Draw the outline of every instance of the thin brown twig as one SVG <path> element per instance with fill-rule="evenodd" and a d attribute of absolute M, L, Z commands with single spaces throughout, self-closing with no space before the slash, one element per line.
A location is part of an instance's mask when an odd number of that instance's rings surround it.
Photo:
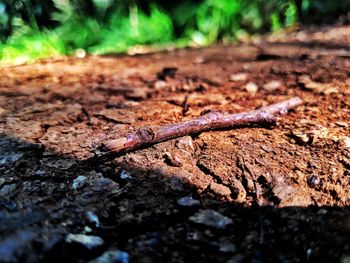
<path fill-rule="evenodd" d="M 135 132 L 117 139 L 109 141 L 103 144 L 104 152 L 123 153 L 168 140 L 188 135 L 195 134 L 205 131 L 247 125 L 272 125 L 276 123 L 275 114 L 286 114 L 291 109 L 301 104 L 301 100 L 298 96 L 293 98 L 248 112 L 233 114 L 228 114 L 216 112 L 210 112 L 197 118 L 174 124 L 153 128 L 140 128 Z"/>

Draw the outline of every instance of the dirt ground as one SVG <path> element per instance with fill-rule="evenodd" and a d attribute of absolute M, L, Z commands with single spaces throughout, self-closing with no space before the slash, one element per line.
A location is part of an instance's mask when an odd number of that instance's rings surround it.
<path fill-rule="evenodd" d="M 290 33 L 286 35 L 267 37 L 259 41 L 226 46 L 222 45 L 201 49 L 187 49 L 143 55 L 66 58 L 38 62 L 34 64 L 0 68 L 0 262 L 181 262 L 350 262 L 350 27 L 342 26 Z M 111 161 L 95 161 L 94 152 L 101 143 L 127 134 L 140 127 L 152 127 L 191 119 L 211 110 L 233 113 L 251 110 L 298 95 L 304 103 L 284 116 L 279 116 L 275 127 L 245 127 L 206 132 L 165 142 L 117 157 Z"/>

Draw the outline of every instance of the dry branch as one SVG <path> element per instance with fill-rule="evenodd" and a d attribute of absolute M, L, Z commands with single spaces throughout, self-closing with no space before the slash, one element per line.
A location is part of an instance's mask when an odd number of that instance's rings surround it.
<path fill-rule="evenodd" d="M 195 134 L 205 131 L 217 129 L 248 125 L 272 125 L 276 123 L 275 114 L 286 114 L 291 109 L 297 106 L 301 103 L 301 99 L 297 97 L 293 98 L 255 110 L 254 111 L 234 114 L 228 114 L 216 112 L 210 112 L 197 118 L 175 124 L 168 125 L 154 128 L 139 128 L 136 132 L 120 138 L 106 142 L 103 146 L 105 152 L 114 153 L 123 153 L 127 152 L 164 141 L 188 135 Z"/>

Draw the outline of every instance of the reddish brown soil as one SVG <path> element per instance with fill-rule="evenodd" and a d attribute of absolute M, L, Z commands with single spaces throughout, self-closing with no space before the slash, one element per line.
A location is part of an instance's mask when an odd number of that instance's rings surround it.
<path fill-rule="evenodd" d="M 350 252 L 350 43 L 348 27 L 337 27 L 315 32 L 302 32 L 266 39 L 257 43 L 217 46 L 204 49 L 189 49 L 138 56 L 114 56 L 60 59 L 55 61 L 44 61 L 29 65 L 0 68 L 0 251 L 4 262 L 35 262 L 39 261 L 82 262 L 90 260 L 109 250 L 117 249 L 127 252 L 132 262 L 349 262 Z M 271 128 L 247 127 L 207 132 L 165 142 L 121 156 L 107 162 L 98 162 L 91 159 L 96 147 L 107 140 L 123 136 L 137 128 L 162 125 L 189 119 L 211 110 L 233 113 L 250 110 L 294 96 L 300 96 L 304 104 L 278 120 L 278 124 Z M 68 244 L 64 238 L 70 233 L 82 233 L 102 237 L 104 246 L 90 250 Z M 233 221 L 222 228 L 198 222 L 192 216 L 210 208 Z M 189 196 L 201 202 L 188 208 L 180 204 L 178 199 Z M 80 174 L 86 177 L 85 184 L 74 190 L 73 183 Z M 170 74 L 159 74 L 168 67 L 178 70 L 168 70 Z M 99 223 L 94 222 L 92 214 L 98 217 Z"/>

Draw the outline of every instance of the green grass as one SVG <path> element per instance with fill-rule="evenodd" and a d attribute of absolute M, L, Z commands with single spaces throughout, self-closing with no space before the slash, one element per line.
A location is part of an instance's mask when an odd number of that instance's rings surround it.
<path fill-rule="evenodd" d="M 94 54 L 102 54 L 116 52 L 124 52 L 130 47 L 137 45 L 150 45 L 155 43 L 160 44 L 169 43 L 174 39 L 173 32 L 173 25 L 169 16 L 155 6 L 151 6 L 150 14 L 148 15 L 138 9 L 136 5 L 130 9 L 130 15 L 127 17 L 123 17 L 116 15 L 111 17 L 106 27 L 100 29 L 100 33 L 98 36 L 99 41 L 86 46 L 87 52 Z"/>
<path fill-rule="evenodd" d="M 53 57 L 62 54 L 66 54 L 65 44 L 61 41 L 58 35 L 53 31 L 47 31 L 41 32 L 37 31 L 32 33 L 10 38 L 4 43 L 0 44 L 0 50 L 1 64 L 16 64 L 29 63 L 41 58 Z"/>
<path fill-rule="evenodd" d="M 4 8 L 0 8 L 0 30 L 4 29 L 11 22 L 12 33 L 0 43 L 0 64 L 12 64 L 32 62 L 37 59 L 74 53 L 78 49 L 82 49 L 91 54 L 100 54 L 124 52 L 135 46 L 144 45 L 161 45 L 186 46 L 191 45 L 204 46 L 212 44 L 218 41 L 234 41 L 237 36 L 265 32 L 273 32 L 298 23 L 297 9 L 294 0 L 207 0 L 199 1 L 187 0 L 163 6 L 155 2 L 141 7 L 134 1 L 123 2 L 116 0 L 53 0 L 45 2 L 53 4 L 48 15 L 51 20 L 57 23 L 53 26 L 47 27 L 36 20 L 34 4 L 44 0 L 22 0 L 23 11 L 26 15 L 27 19 L 19 14 L 10 19 Z M 302 10 L 306 12 L 312 9 L 324 11 L 323 6 L 334 11 L 339 5 L 332 4 L 330 0 L 316 1 L 304 0 Z M 349 7 L 345 4 L 340 5 L 344 8 Z M 88 3 L 93 3 L 89 7 Z"/>
<path fill-rule="evenodd" d="M 56 28 L 49 30 L 45 29 L 40 31 L 26 24 L 20 19 L 16 19 L 16 29 L 13 34 L 5 41 L 0 44 L 0 56 L 2 64 L 19 64 L 28 62 L 32 62 L 40 58 L 51 57 L 62 54 L 71 54 L 78 49 L 83 49 L 92 54 L 100 54 L 125 52 L 131 47 L 138 45 L 162 44 L 169 43 L 174 40 L 173 31 L 173 24 L 171 18 L 163 11 L 156 6 L 152 5 L 148 14 L 141 10 L 135 5 L 130 7 L 129 15 L 123 15 L 119 13 L 114 14 L 103 24 L 95 18 L 89 17 L 84 17 L 72 15 L 73 10 L 62 10 L 52 16 L 56 19 L 61 19 L 62 23 Z"/>

